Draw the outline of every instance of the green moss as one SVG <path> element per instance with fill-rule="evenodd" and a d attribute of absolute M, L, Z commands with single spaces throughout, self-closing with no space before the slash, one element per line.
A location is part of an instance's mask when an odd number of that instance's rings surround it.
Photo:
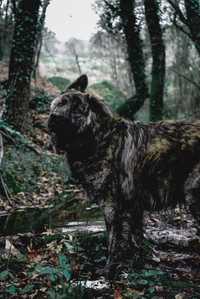
<path fill-rule="evenodd" d="M 7 146 L 5 152 L 2 170 L 4 178 L 9 190 L 13 195 L 19 192 L 38 192 L 40 189 L 40 184 L 37 184 L 45 177 L 53 182 L 53 178 L 57 178 L 55 185 L 61 176 L 66 182 L 68 179 L 68 174 L 63 162 L 62 157 L 54 155 L 47 155 L 46 153 L 38 155 L 32 151 L 21 146 Z"/>

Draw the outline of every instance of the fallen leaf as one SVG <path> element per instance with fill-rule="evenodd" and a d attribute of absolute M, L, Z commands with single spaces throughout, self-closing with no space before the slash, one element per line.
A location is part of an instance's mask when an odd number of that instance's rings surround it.
<path fill-rule="evenodd" d="M 123 299 L 121 293 L 121 289 L 120 288 L 116 288 L 114 294 L 114 299 Z"/>

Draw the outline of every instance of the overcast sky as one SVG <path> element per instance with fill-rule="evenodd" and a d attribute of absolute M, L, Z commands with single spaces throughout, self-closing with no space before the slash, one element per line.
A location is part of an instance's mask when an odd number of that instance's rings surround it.
<path fill-rule="evenodd" d="M 72 37 L 84 40 L 88 40 L 95 31 L 96 30 L 97 16 L 92 8 L 92 4 L 93 4 L 95 0 L 52 0 L 47 10 L 46 26 L 50 29 L 55 32 L 58 39 L 62 41 L 65 41 Z"/>

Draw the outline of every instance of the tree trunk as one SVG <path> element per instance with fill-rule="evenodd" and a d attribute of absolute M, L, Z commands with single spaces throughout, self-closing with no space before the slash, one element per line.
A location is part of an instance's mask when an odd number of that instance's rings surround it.
<path fill-rule="evenodd" d="M 10 2 L 11 1 L 7 0 L 5 3 L 5 7 L 3 10 L 1 6 L 2 4 L 1 2 L 0 4 L 0 10 L 2 10 L 2 13 L 0 13 L 1 21 L 2 23 L 0 25 L 1 26 L 0 31 L 0 61 L 4 59 L 5 53 L 5 49 L 7 45 L 7 37 L 8 33 L 7 29 L 9 28 L 9 13 L 8 13 Z"/>
<path fill-rule="evenodd" d="M 14 30 L 13 41 L 11 51 L 9 69 L 9 89 L 7 101 L 7 116 L 8 122 L 14 126 L 18 130 L 23 132 L 27 129 L 27 125 L 29 110 L 30 88 L 31 81 L 31 77 L 34 65 L 34 60 L 36 48 L 38 20 L 39 10 L 40 4 L 40 0 L 19 0 L 17 9 L 15 17 L 15 26 Z"/>
<path fill-rule="evenodd" d="M 37 36 L 37 46 L 35 56 L 35 64 L 33 76 L 35 80 L 37 76 L 37 70 L 39 66 L 39 64 L 40 56 L 43 44 L 43 33 L 45 22 L 47 8 L 50 2 L 50 0 L 47 0 L 43 1 L 43 2 L 41 15 L 39 19 L 39 26 Z"/>
<path fill-rule="evenodd" d="M 187 18 L 187 22 L 191 35 L 192 39 L 197 50 L 199 55 L 200 55 L 200 4 L 199 0 L 184 0 L 186 12 Z"/>
<path fill-rule="evenodd" d="M 193 42 L 199 55 L 200 55 L 200 32 L 199 27 L 200 29 L 200 4 L 199 0 L 184 0 L 184 1 L 186 16 L 185 15 L 180 7 L 180 3 L 176 2 L 172 0 L 168 0 L 168 1 L 173 8 L 175 12 L 176 15 L 179 16 L 179 20 L 183 23 L 183 27 L 179 26 L 176 21 L 174 22 L 176 26 L 188 36 Z M 188 30 L 183 29 L 185 25 L 186 26 Z"/>
<path fill-rule="evenodd" d="M 159 6 L 157 0 L 144 0 L 146 21 L 149 33 L 151 43 L 152 57 L 153 61 L 152 62 L 152 77 L 151 81 L 150 104 L 150 121 L 156 121 L 163 119 L 163 100 L 164 92 L 165 70 L 165 48 L 162 35 L 162 31 L 159 18 Z"/>
<path fill-rule="evenodd" d="M 120 0 L 120 15 L 123 29 L 127 46 L 128 58 L 135 85 L 136 92 L 136 96 L 126 102 L 123 106 L 119 108 L 118 112 L 123 116 L 133 119 L 136 112 L 143 106 L 144 102 L 148 96 L 148 90 L 146 82 L 145 69 L 145 64 L 143 54 L 142 46 L 142 42 L 140 38 L 140 33 L 139 26 L 136 21 L 135 10 L 135 0 Z"/>
<path fill-rule="evenodd" d="M 79 57 L 76 51 L 74 52 L 75 58 L 75 60 L 77 68 L 79 75 L 83 74 L 82 73 L 81 67 L 80 64 Z"/>

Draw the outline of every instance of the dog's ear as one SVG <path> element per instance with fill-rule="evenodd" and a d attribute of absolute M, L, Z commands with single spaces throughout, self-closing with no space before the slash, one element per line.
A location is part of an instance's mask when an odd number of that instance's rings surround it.
<path fill-rule="evenodd" d="M 75 90 L 83 92 L 85 91 L 88 85 L 88 79 L 87 75 L 84 74 L 82 75 L 71 84 L 67 87 L 66 91 L 71 89 L 75 89 Z"/>

